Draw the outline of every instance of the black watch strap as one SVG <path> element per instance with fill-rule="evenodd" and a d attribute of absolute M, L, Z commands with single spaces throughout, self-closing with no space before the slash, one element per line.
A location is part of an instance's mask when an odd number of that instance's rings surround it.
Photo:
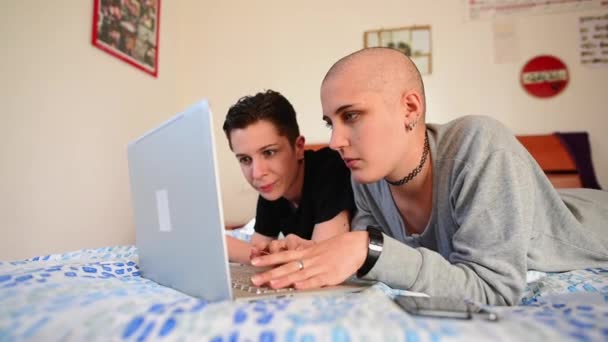
<path fill-rule="evenodd" d="M 379 227 L 373 226 L 368 226 L 366 230 L 368 231 L 369 240 L 366 259 L 363 264 L 359 269 L 356 274 L 358 278 L 365 277 L 374 266 L 379 258 L 382 251 L 383 245 L 383 236 L 382 232 Z"/>

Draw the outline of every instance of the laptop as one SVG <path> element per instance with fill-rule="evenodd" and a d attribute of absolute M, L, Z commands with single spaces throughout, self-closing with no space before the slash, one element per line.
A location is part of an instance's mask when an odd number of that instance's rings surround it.
<path fill-rule="evenodd" d="M 213 128 L 213 118 L 207 101 L 203 100 L 128 144 L 128 160 L 131 191 L 136 229 L 136 245 L 138 249 L 140 270 L 143 277 L 190 295 L 211 301 L 234 299 L 254 300 L 267 297 L 282 297 L 308 293 L 354 292 L 361 290 L 370 283 L 347 284 L 308 291 L 302 291 L 291 288 L 276 290 L 264 287 L 258 288 L 249 282 L 252 274 L 263 271 L 252 266 L 229 263 L 224 232 L 223 214 Z"/>

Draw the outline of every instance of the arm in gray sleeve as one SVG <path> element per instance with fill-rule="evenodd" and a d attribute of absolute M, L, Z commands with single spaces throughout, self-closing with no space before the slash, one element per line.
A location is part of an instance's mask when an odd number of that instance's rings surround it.
<path fill-rule="evenodd" d="M 383 251 L 378 261 L 366 277 L 384 282 L 393 287 L 423 292 L 433 296 L 450 296 L 463 297 L 484 303 L 510 305 L 516 303 L 524 287 L 527 268 L 526 260 L 532 222 L 534 189 L 531 184 L 530 166 L 519 155 L 500 150 L 491 154 L 482 165 L 470 165 L 454 180 L 451 192 L 454 219 L 459 227 L 452 239 L 453 251 L 447 260 L 436 252 L 426 248 L 412 248 L 385 235 Z"/>
<path fill-rule="evenodd" d="M 351 221 L 351 231 L 365 231 L 368 225 L 378 225 L 370 210 L 364 194 L 363 195 L 364 190 L 357 182 L 351 181 L 352 186 L 354 195 L 354 199 L 356 207 L 356 213 Z"/>

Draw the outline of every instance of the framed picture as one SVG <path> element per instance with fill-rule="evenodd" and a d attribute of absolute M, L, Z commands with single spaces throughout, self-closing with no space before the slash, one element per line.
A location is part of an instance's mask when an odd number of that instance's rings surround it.
<path fill-rule="evenodd" d="M 94 0 L 92 44 L 104 51 L 156 77 L 158 73 L 159 31 L 161 0 Z"/>
<path fill-rule="evenodd" d="M 364 47 L 386 47 L 396 49 L 402 52 L 410 58 L 415 63 L 421 74 L 431 74 L 432 70 L 432 55 L 431 30 L 431 26 L 412 26 L 404 27 L 372 30 L 364 32 Z"/>

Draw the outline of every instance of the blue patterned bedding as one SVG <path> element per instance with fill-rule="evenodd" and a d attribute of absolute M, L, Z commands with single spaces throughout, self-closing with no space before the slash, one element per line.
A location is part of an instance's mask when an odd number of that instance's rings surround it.
<path fill-rule="evenodd" d="M 185 295 L 142 278 L 139 273 L 137 251 L 133 245 L 84 250 L 11 262 L 0 262 L 0 341 L 124 340 L 129 341 L 162 340 L 233 341 L 360 341 L 392 340 L 396 341 L 485 340 L 608 340 L 608 269 L 597 268 L 557 274 L 538 274 L 528 285 L 519 306 L 507 308 L 491 308 L 500 314 L 500 321 L 496 323 L 477 319 L 466 321 L 413 317 L 403 312 L 390 300 L 397 292 L 380 283 L 359 294 L 314 296 L 246 303 L 226 302 L 210 303 Z"/>

